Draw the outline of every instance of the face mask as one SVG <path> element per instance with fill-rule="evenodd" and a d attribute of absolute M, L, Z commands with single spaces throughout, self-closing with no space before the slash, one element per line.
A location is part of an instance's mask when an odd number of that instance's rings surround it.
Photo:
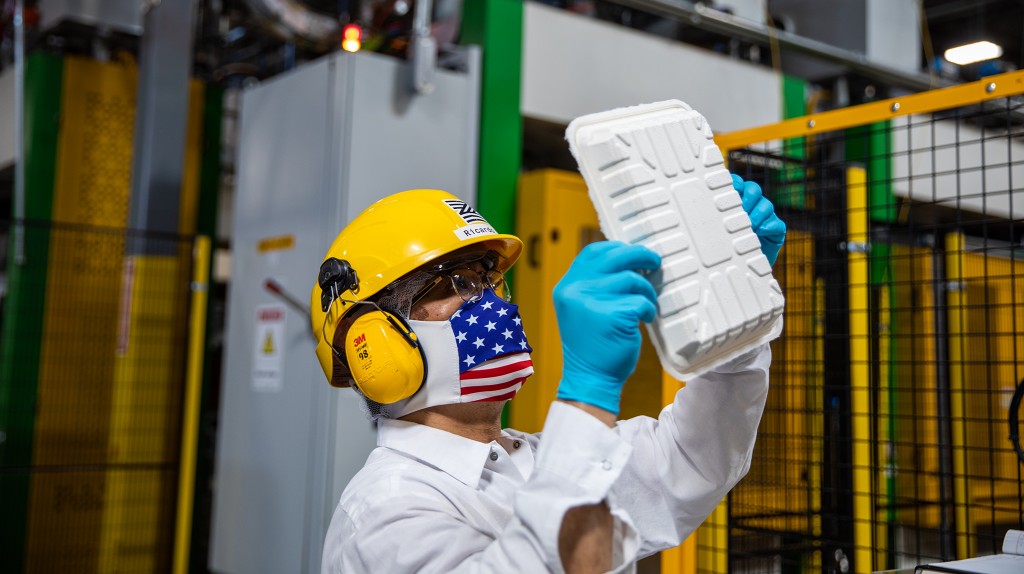
<path fill-rule="evenodd" d="M 395 406 L 395 418 L 430 406 L 487 401 L 504 401 L 513 398 L 525 381 L 534 371 L 530 357 L 532 349 L 527 342 L 517 306 L 506 302 L 489 289 L 485 289 L 480 299 L 463 304 L 448 321 L 408 321 L 420 342 L 426 358 L 426 381 L 416 394 Z"/>

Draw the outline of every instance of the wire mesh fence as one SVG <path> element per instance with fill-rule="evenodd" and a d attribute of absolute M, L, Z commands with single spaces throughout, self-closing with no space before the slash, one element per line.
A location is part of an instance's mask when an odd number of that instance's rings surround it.
<path fill-rule="evenodd" d="M 27 247 L 23 261 L 8 253 L 0 345 L 0 426 L 4 434 L 0 447 L 0 491 L 3 538 L 1 563 L 12 572 L 82 571 L 160 572 L 170 570 L 177 496 L 193 238 L 136 233 L 122 229 L 27 221 L 3 222 L 4 232 L 21 225 Z M 157 252 L 161 255 L 125 255 L 134 251 Z"/>
<path fill-rule="evenodd" d="M 1011 401 L 1024 372 L 1024 99 L 1016 95 L 924 114 L 904 116 L 786 140 L 759 141 L 728 150 L 730 170 L 759 183 L 791 230 L 775 271 L 788 299 L 784 335 L 773 344 L 772 386 L 750 473 L 728 497 L 726 517 L 709 525 L 719 531 L 701 537 L 699 570 L 743 572 L 867 572 L 900 568 L 997 552 L 1007 528 L 1024 529 L 1024 460 L 1019 460 L 1011 440 Z"/>

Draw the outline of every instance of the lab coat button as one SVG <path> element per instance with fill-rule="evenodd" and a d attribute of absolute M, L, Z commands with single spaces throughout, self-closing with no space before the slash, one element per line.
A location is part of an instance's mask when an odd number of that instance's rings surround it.
<path fill-rule="evenodd" d="M 606 471 L 608 471 L 612 469 L 612 463 L 608 460 L 606 459 L 602 461 L 602 469 Z"/>
<path fill-rule="evenodd" d="M 491 451 L 490 454 L 490 460 L 493 461 L 497 461 L 498 457 L 498 456 L 497 452 L 493 451 Z"/>

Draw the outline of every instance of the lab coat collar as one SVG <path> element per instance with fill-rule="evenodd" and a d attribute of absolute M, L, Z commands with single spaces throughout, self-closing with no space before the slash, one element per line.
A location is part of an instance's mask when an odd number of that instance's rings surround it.
<path fill-rule="evenodd" d="M 416 423 L 392 419 L 379 419 L 378 424 L 377 445 L 403 453 L 437 468 L 470 487 L 477 488 L 485 465 L 492 450 L 500 447 L 496 442 L 484 443 L 465 438 L 439 429 Z"/>

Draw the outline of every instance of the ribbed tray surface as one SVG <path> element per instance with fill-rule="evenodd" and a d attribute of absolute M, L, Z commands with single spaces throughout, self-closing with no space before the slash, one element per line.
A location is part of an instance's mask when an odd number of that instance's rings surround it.
<path fill-rule="evenodd" d="M 659 315 L 648 329 L 664 368 L 675 377 L 684 380 L 777 337 L 781 333 L 784 297 L 745 212 L 706 119 L 683 102 L 672 100 L 583 116 L 570 123 L 566 136 L 585 180 L 606 237 L 648 247 L 662 255 L 662 268 L 648 276 L 658 293 Z"/>

